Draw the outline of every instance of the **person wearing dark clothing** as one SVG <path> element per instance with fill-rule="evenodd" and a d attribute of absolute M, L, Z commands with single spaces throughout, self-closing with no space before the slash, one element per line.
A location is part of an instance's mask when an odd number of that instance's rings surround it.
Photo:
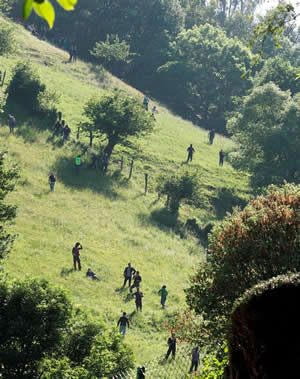
<path fill-rule="evenodd" d="M 125 335 L 127 327 L 129 328 L 129 322 L 128 318 L 125 311 L 124 313 L 123 311 L 123 315 L 120 318 L 117 324 L 117 326 L 120 326 L 120 332 L 123 336 L 124 338 L 125 336 Z"/>
<path fill-rule="evenodd" d="M 58 120 L 55 124 L 54 126 L 53 135 L 59 135 L 61 130 L 61 122 Z"/>
<path fill-rule="evenodd" d="M 129 284 L 129 288 L 131 285 L 131 281 L 132 277 L 136 272 L 136 271 L 132 266 L 131 268 L 131 263 L 128 263 L 128 265 L 124 270 L 124 278 L 123 289 L 126 286 L 127 280 Z"/>
<path fill-rule="evenodd" d="M 96 275 L 91 269 L 92 268 L 88 268 L 86 275 L 88 277 L 92 278 L 92 279 L 100 282 L 100 280 Z"/>
<path fill-rule="evenodd" d="M 136 272 L 133 278 L 134 282 L 132 286 L 130 286 L 130 291 L 132 294 L 132 289 L 135 288 L 139 288 L 140 284 L 142 280 L 141 275 L 140 277 L 139 271 L 136 271 Z"/>
<path fill-rule="evenodd" d="M 142 313 L 142 300 L 143 296 L 144 296 L 142 292 L 141 292 L 139 287 L 137 287 L 137 292 L 136 292 L 131 296 L 135 297 L 136 308 L 137 312 L 139 309 Z"/>
<path fill-rule="evenodd" d="M 60 110 L 57 115 L 58 115 L 58 121 L 61 121 L 62 119 L 62 113 Z"/>
<path fill-rule="evenodd" d="M 103 157 L 103 169 L 105 173 L 107 172 L 109 161 L 109 156 L 107 152 L 106 152 Z"/>
<path fill-rule="evenodd" d="M 197 371 L 199 363 L 200 358 L 199 357 L 199 348 L 197 345 L 192 351 L 192 361 L 189 373 L 192 373 L 192 371 Z"/>
<path fill-rule="evenodd" d="M 213 128 L 211 131 L 210 129 L 209 136 L 209 141 L 210 145 L 212 145 L 214 140 L 215 135 L 215 131 Z"/>
<path fill-rule="evenodd" d="M 65 142 L 68 138 L 71 132 L 71 130 L 68 125 L 66 125 L 63 130 L 63 138 Z"/>
<path fill-rule="evenodd" d="M 192 161 L 193 155 L 195 151 L 195 150 L 192 145 L 191 143 L 190 145 L 187 149 L 188 152 L 187 163 L 190 161 Z"/>
<path fill-rule="evenodd" d="M 137 374 L 136 379 L 145 379 L 145 374 L 146 370 L 144 366 L 140 367 L 138 367 L 137 370 Z"/>
<path fill-rule="evenodd" d="M 10 134 L 14 134 L 14 129 L 16 125 L 16 120 L 14 116 L 10 114 L 8 115 L 9 123 Z"/>
<path fill-rule="evenodd" d="M 165 358 L 167 360 L 171 352 L 172 352 L 172 358 L 175 359 L 176 349 L 176 338 L 174 333 L 173 332 L 171 337 L 169 337 L 168 342 L 169 347 L 166 355 Z"/>
<path fill-rule="evenodd" d="M 225 155 L 222 149 L 221 149 L 219 153 L 219 166 L 223 166 L 224 159 L 224 155 Z"/>
<path fill-rule="evenodd" d="M 80 251 L 83 247 L 82 246 L 78 241 L 73 248 L 72 251 L 73 258 L 74 270 L 76 270 L 76 263 L 78 266 L 78 270 L 81 271 L 80 253 Z"/>
<path fill-rule="evenodd" d="M 161 304 L 163 308 L 165 308 L 165 304 L 167 296 L 168 296 L 168 292 L 166 288 L 166 285 L 163 285 L 161 289 L 157 293 L 161 295 Z"/>
<path fill-rule="evenodd" d="M 53 173 L 51 173 L 49 177 L 50 192 L 54 192 L 54 188 L 56 181 L 56 179 Z"/>

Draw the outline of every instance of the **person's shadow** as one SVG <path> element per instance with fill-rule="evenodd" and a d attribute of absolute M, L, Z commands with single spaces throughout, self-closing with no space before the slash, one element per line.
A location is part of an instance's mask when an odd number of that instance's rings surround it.
<path fill-rule="evenodd" d="M 63 267 L 60 273 L 60 276 L 63 277 L 68 277 L 70 274 L 74 272 L 73 268 L 69 268 Z"/>

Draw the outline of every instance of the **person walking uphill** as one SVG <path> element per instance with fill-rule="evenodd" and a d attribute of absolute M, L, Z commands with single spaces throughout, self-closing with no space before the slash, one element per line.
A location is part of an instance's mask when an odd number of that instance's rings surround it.
<path fill-rule="evenodd" d="M 10 114 L 8 115 L 9 123 L 10 134 L 14 134 L 14 129 L 16 125 L 16 120 L 14 116 Z"/>
<path fill-rule="evenodd" d="M 163 285 L 161 289 L 157 293 L 161 295 L 161 304 L 163 308 L 165 308 L 165 304 L 167 296 L 168 296 L 168 292 L 166 288 L 166 285 Z"/>
<path fill-rule="evenodd" d="M 169 337 L 168 342 L 169 347 L 166 355 L 165 358 L 167 360 L 171 352 L 172 352 L 172 358 L 175 359 L 176 349 L 176 338 L 174 333 L 173 332 L 171 337 Z"/>
<path fill-rule="evenodd" d="M 123 315 L 120 318 L 117 324 L 118 327 L 120 324 L 120 332 L 123 336 L 124 337 L 125 337 L 127 326 L 129 329 L 129 322 L 128 318 L 125 311 L 124 313 L 123 311 Z"/>
<path fill-rule="evenodd" d="M 54 192 L 54 188 L 56 181 L 56 179 L 53 173 L 51 173 L 49 177 L 50 192 Z"/>
<path fill-rule="evenodd" d="M 137 287 L 137 291 L 131 296 L 134 296 L 135 298 L 136 308 L 137 312 L 139 309 L 142 313 L 142 299 L 144 296 L 142 292 L 141 292 L 139 287 Z"/>
<path fill-rule="evenodd" d="M 132 294 L 132 289 L 135 288 L 139 288 L 140 284 L 140 283 L 142 280 L 141 275 L 140 277 L 139 271 L 136 271 L 134 278 L 134 282 L 132 286 L 130 286 L 130 291 Z"/>
<path fill-rule="evenodd" d="M 131 263 L 128 263 L 128 265 L 124 270 L 124 279 L 123 288 L 126 286 L 127 280 L 130 288 L 131 284 L 132 277 L 136 272 L 136 271 L 131 265 Z"/>
<path fill-rule="evenodd" d="M 200 358 L 199 357 L 199 348 L 198 346 L 196 347 L 192 350 L 192 361 L 189 373 L 193 373 L 192 372 L 194 368 L 194 371 L 197 371 L 199 363 Z"/>
<path fill-rule="evenodd" d="M 73 259 L 74 269 L 76 272 L 76 263 L 78 266 L 78 270 L 81 271 L 80 253 L 80 250 L 84 248 L 82 246 L 78 241 L 73 248 L 72 251 Z"/>
<path fill-rule="evenodd" d="M 187 149 L 188 152 L 187 163 L 190 161 L 192 161 L 193 155 L 195 151 L 195 150 L 192 145 L 191 143 L 190 145 Z"/>

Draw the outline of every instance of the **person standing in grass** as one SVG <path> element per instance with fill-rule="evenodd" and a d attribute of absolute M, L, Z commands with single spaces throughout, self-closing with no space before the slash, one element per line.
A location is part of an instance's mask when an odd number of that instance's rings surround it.
<path fill-rule="evenodd" d="M 80 250 L 84 248 L 82 246 L 78 241 L 73 248 L 72 251 L 73 259 L 74 269 L 76 272 L 76 265 L 78 265 L 78 270 L 81 271 L 80 253 Z"/>
<path fill-rule="evenodd" d="M 16 120 L 14 116 L 10 114 L 8 114 L 9 124 L 10 134 L 14 134 L 14 129 L 16 125 Z"/>
<path fill-rule="evenodd" d="M 166 285 L 163 285 L 161 289 L 157 292 L 161 295 L 161 302 L 162 308 L 165 308 L 165 304 L 167 296 L 168 296 L 168 292 L 166 288 Z"/>
<path fill-rule="evenodd" d="M 176 351 L 176 337 L 174 333 L 172 333 L 171 337 L 169 337 L 168 341 L 168 345 L 169 347 L 165 357 L 166 361 L 172 351 L 172 358 L 175 359 Z"/>
<path fill-rule="evenodd" d="M 124 270 L 124 279 L 123 288 L 126 286 L 127 280 L 130 288 L 131 284 L 132 277 L 136 272 L 136 271 L 131 265 L 131 263 L 128 263 L 128 265 Z"/>
<path fill-rule="evenodd" d="M 139 309 L 141 313 L 142 311 L 142 299 L 144 296 L 142 292 L 141 292 L 139 287 L 137 287 L 137 291 L 131 296 L 135 297 L 136 309 L 138 313 L 138 311 Z"/>
<path fill-rule="evenodd" d="M 128 318 L 125 311 L 124 313 L 123 311 L 123 315 L 120 318 L 117 324 L 117 326 L 120 326 L 120 332 L 123 336 L 124 337 L 125 337 L 127 326 L 129 329 L 129 322 Z"/>
<path fill-rule="evenodd" d="M 188 152 L 187 163 L 190 161 L 192 161 L 193 155 L 195 151 L 195 150 L 192 145 L 191 143 L 190 145 L 187 149 Z"/>
<path fill-rule="evenodd" d="M 189 373 L 192 373 L 193 369 L 195 371 L 197 371 L 199 363 L 200 358 L 199 355 L 199 348 L 197 345 L 192 351 L 192 361 Z"/>
<path fill-rule="evenodd" d="M 75 159 L 75 164 L 76 174 L 79 175 L 81 163 L 81 156 L 79 155 L 77 155 Z"/>
<path fill-rule="evenodd" d="M 136 271 L 136 272 L 133 279 L 134 279 L 134 282 L 132 286 L 130 286 L 130 291 L 132 294 L 132 289 L 135 288 L 139 288 L 140 284 L 142 280 L 141 275 L 140 277 L 139 271 Z"/>
<path fill-rule="evenodd" d="M 209 136 L 209 144 L 212 145 L 215 137 L 215 131 L 213 128 L 211 131 L 210 129 Z"/>
<path fill-rule="evenodd" d="M 54 192 L 54 188 L 56 181 L 56 179 L 53 173 L 51 173 L 49 177 L 50 192 Z"/>
<path fill-rule="evenodd" d="M 219 153 L 219 166 L 223 166 L 224 159 L 224 155 L 225 155 L 222 149 L 221 149 Z"/>

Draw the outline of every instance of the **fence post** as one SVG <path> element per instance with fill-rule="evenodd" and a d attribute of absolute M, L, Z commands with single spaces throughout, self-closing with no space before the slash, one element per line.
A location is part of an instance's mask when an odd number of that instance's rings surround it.
<path fill-rule="evenodd" d="M 145 196 L 147 194 L 148 186 L 148 173 L 145 173 Z"/>
<path fill-rule="evenodd" d="M 132 159 L 130 167 L 129 178 L 127 179 L 131 179 L 133 167 L 134 160 Z"/>
<path fill-rule="evenodd" d="M 78 141 L 80 137 L 80 125 L 77 130 L 77 135 L 76 136 Z"/>
<path fill-rule="evenodd" d="M 120 171 L 124 170 L 123 169 L 124 159 L 122 155 L 121 160 L 120 167 Z"/>

